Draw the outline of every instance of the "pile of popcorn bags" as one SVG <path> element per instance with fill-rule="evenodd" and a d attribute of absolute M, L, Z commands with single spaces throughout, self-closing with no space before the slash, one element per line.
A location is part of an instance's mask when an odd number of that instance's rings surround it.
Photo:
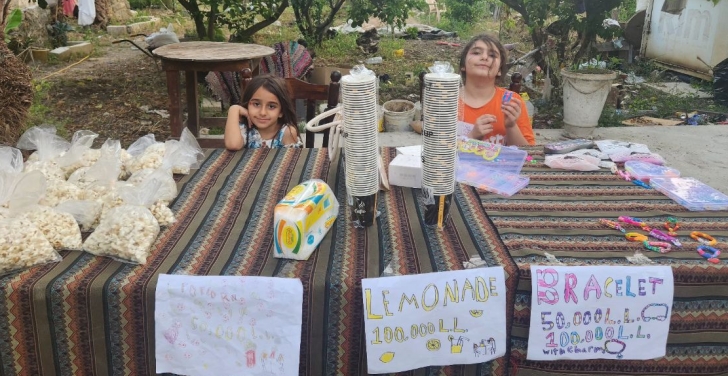
<path fill-rule="evenodd" d="M 42 264 L 61 260 L 58 250 L 78 250 L 131 263 L 144 264 L 161 228 L 170 225 L 176 220 L 169 204 L 178 194 L 173 174 L 186 174 L 199 167 L 203 157 L 202 150 L 194 137 L 186 128 L 179 140 L 157 142 L 152 134 L 142 137 L 124 150 L 118 140 L 108 140 L 98 149 L 91 148 L 98 135 L 84 130 L 76 132 L 70 142 L 57 135 L 55 126 L 32 127 L 22 135 L 15 148 L 0 145 L 0 275 Z M 34 151 L 25 162 L 19 149 Z M 82 232 L 92 233 L 82 242 Z"/>

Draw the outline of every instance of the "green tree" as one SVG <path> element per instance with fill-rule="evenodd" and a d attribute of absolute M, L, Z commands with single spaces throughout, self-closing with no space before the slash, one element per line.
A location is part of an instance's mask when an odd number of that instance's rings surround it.
<path fill-rule="evenodd" d="M 377 17 L 391 27 L 397 27 L 402 28 L 405 24 L 411 9 L 420 9 L 425 7 L 426 3 L 422 0 L 351 0 L 349 7 L 349 17 L 353 22 L 353 26 L 359 26 L 368 20 L 370 16 Z"/>
<path fill-rule="evenodd" d="M 602 25 L 602 21 L 609 16 L 609 12 L 620 5 L 625 0 L 500 0 L 506 5 L 520 14 L 528 28 L 534 47 L 546 46 L 550 35 L 554 36 L 555 40 L 554 46 L 558 61 L 569 66 L 583 59 L 596 40 L 597 36 L 607 37 L 615 31 L 605 29 Z M 536 57 L 537 61 L 544 61 L 544 55 L 540 51 Z M 584 12 L 578 13 L 579 7 L 582 3 L 584 7 Z M 570 39 L 576 33 L 576 42 Z"/>
<path fill-rule="evenodd" d="M 446 17 L 455 21 L 467 23 L 471 23 L 480 19 L 485 15 L 485 12 L 488 1 L 486 0 L 446 0 L 445 3 L 447 7 Z"/>
<path fill-rule="evenodd" d="M 180 4 L 187 10 L 194 22 L 197 35 L 202 40 L 213 40 L 215 36 L 215 30 L 221 26 L 227 26 L 231 32 L 231 39 L 237 41 L 247 40 L 255 33 L 276 21 L 289 5 L 289 0 L 179 0 Z"/>
<path fill-rule="evenodd" d="M 346 0 L 291 0 L 291 4 L 294 10 L 297 26 L 306 40 L 313 45 L 317 46 L 321 44 L 326 32 L 333 22 L 336 15 L 341 9 Z"/>

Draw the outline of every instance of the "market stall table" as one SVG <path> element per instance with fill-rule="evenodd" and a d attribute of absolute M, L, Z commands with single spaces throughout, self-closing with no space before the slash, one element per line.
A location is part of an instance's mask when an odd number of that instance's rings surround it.
<path fill-rule="evenodd" d="M 543 164 L 543 147 L 537 146 L 527 148 L 536 163 L 526 163 L 521 173 L 530 176 L 530 185 L 508 199 L 481 191 L 481 199 L 485 209 L 518 267 L 520 277 L 516 293 L 514 322 L 512 330 L 510 362 L 512 375 L 617 374 L 676 374 L 709 375 L 728 374 L 728 257 L 722 257 L 720 264 L 710 264 L 696 252 L 697 242 L 688 236 L 693 230 L 708 233 L 718 240 L 718 248 L 728 251 L 728 211 L 691 212 L 654 189 L 646 189 L 625 181 L 605 170 L 590 172 L 579 172 L 550 169 Z M 563 265 L 634 265 L 625 258 L 634 255 L 638 250 L 656 265 L 672 265 L 675 282 L 674 296 L 666 356 L 652 360 L 526 361 L 531 302 L 531 264 L 556 265 L 546 254 L 554 255 Z M 622 215 L 637 217 L 664 231 L 663 225 L 670 216 L 678 218 L 681 227 L 678 231 L 683 247 L 664 254 L 647 251 L 641 244 L 627 241 L 621 233 L 599 223 L 600 218 L 615 220 Z M 638 231 L 633 226 L 626 231 Z"/>
<path fill-rule="evenodd" d="M 156 49 L 152 52 L 162 60 L 162 67 L 166 72 L 168 93 L 170 104 L 169 108 L 171 132 L 171 137 L 180 137 L 182 130 L 182 117 L 183 109 L 180 105 L 180 83 L 179 74 L 181 70 L 185 74 L 187 109 L 188 115 L 186 125 L 195 137 L 199 137 L 199 125 L 207 119 L 200 119 L 199 112 L 199 100 L 197 88 L 197 72 L 206 72 L 210 71 L 221 72 L 229 71 L 234 72 L 241 72 L 245 69 L 254 70 L 261 58 L 272 55 L 275 51 L 269 47 L 252 44 L 216 42 L 206 42 L 184 42 L 166 45 Z M 221 147 L 222 139 L 200 139 L 201 147 Z M 240 94 L 242 93 L 245 83 L 241 80 Z"/>
<path fill-rule="evenodd" d="M 131 265 L 81 252 L 62 251 L 63 261 L 36 267 L 0 278 L 0 289 L 4 298 L 0 304 L 0 373 L 23 375 L 155 375 L 154 310 L 155 288 L 159 274 L 276 276 L 301 279 L 304 289 L 300 375 L 356 375 L 367 374 L 361 284 L 361 278 L 377 277 L 389 266 L 395 274 L 411 274 L 463 269 L 463 262 L 480 255 L 490 266 L 503 266 L 507 276 L 508 306 L 512 308 L 515 288 L 515 268 L 483 210 L 475 189 L 460 185 L 455 192 L 450 217 L 443 229 L 423 225 L 423 208 L 418 199 L 420 190 L 397 187 L 379 196 L 378 208 L 381 213 L 373 226 L 365 229 L 354 228 L 346 201 L 343 166 L 339 159 L 330 163 L 325 149 L 261 149 L 236 152 L 215 149 L 206 151 L 206 157 L 200 169 L 179 179 L 179 197 L 170 205 L 177 216 L 176 224 L 162 230 L 145 265 Z M 317 251 L 305 262 L 273 258 L 273 208 L 294 185 L 311 178 L 325 179 L 332 188 L 341 204 L 339 217 Z M 431 367 L 426 374 L 451 375 L 506 375 L 508 360 L 503 357 L 491 362 L 467 366 Z M 385 165 L 394 157 L 394 149 L 384 148 Z"/>

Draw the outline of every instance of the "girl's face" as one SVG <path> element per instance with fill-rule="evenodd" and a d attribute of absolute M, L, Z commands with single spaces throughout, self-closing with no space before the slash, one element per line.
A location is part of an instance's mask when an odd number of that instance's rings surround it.
<path fill-rule="evenodd" d="M 480 40 L 476 41 L 468 52 L 465 61 L 465 66 L 462 68 L 465 72 L 467 77 L 491 78 L 494 79 L 500 75 L 501 57 L 498 50 L 495 46 L 491 46 Z"/>
<path fill-rule="evenodd" d="M 277 125 L 279 118 L 282 118 L 281 105 L 278 99 L 274 94 L 262 87 L 261 86 L 253 95 L 248 103 L 248 114 L 253 124 L 259 129 L 266 129 Z"/>

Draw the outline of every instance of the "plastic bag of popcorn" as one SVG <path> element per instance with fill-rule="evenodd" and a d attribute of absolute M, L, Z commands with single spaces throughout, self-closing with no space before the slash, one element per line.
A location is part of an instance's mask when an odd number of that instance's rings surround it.
<path fill-rule="evenodd" d="M 94 141 L 99 135 L 95 133 L 87 130 L 80 130 L 74 133 L 69 149 L 55 160 L 64 173 L 66 180 L 76 169 L 83 167 L 87 167 L 96 162 L 91 158 L 86 158 L 87 154 L 91 156 L 96 153 L 87 153 L 90 151 Z"/>
<path fill-rule="evenodd" d="M 22 172 L 23 168 L 23 159 L 22 154 L 20 150 L 12 147 L 4 146 L 0 146 L 0 173 L 18 173 Z"/>
<path fill-rule="evenodd" d="M 37 204 L 45 194 L 47 181 L 43 173 L 37 171 L 32 172 L 14 173 L 0 173 L 0 207 L 8 208 L 12 210 L 16 210 Z"/>
<path fill-rule="evenodd" d="M 125 262 L 144 264 L 160 230 L 158 222 L 148 208 L 158 201 L 158 193 L 162 184 L 161 180 L 155 179 L 149 179 L 139 186 L 126 186 L 118 188 L 119 195 L 125 203 L 103 214 L 100 222 L 96 229 L 84 242 L 83 249 L 88 252 L 100 256 L 107 256 Z"/>
<path fill-rule="evenodd" d="M 18 214 L 18 218 L 23 218 L 32 222 L 43 234 L 55 250 L 81 250 L 82 246 L 82 240 L 79 226 L 74 217 L 70 213 L 61 212 L 49 207 L 37 205 L 32 206 L 24 209 Z"/>
<path fill-rule="evenodd" d="M 71 144 L 56 134 L 56 128 L 52 126 L 37 126 L 29 129 L 21 136 L 18 142 L 17 147 L 24 150 L 37 150 L 25 164 L 24 171 L 40 171 L 50 180 L 65 180 L 65 174 L 55 160 L 65 153 Z"/>
<path fill-rule="evenodd" d="M 73 217 L 79 225 L 82 232 L 91 232 L 96 226 L 100 218 L 102 209 L 102 205 L 99 201 L 93 200 L 68 200 L 55 207 L 55 210 L 62 213 L 67 213 L 73 216 Z"/>
<path fill-rule="evenodd" d="M 191 169 L 198 169 L 204 157 L 204 154 L 196 139 L 186 127 L 182 132 L 180 140 L 169 140 L 165 142 L 165 152 L 163 165 L 171 168 L 173 174 L 189 174 Z"/>
<path fill-rule="evenodd" d="M 28 268 L 37 265 L 48 263 L 61 261 L 61 256 L 55 251 L 50 243 L 39 229 L 30 221 L 24 218 L 12 218 L 10 219 L 0 219 L 0 275 Z"/>

